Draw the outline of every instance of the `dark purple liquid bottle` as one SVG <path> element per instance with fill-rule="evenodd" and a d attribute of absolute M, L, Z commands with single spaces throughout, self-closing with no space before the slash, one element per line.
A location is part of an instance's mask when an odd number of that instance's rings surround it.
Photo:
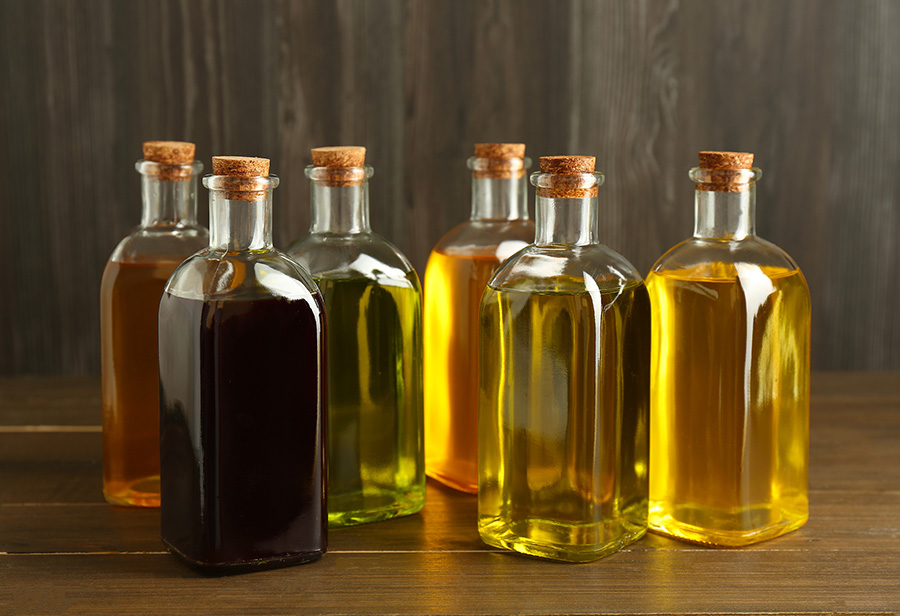
<path fill-rule="evenodd" d="M 327 527 L 324 468 L 325 368 L 323 330 L 324 307 L 319 293 L 293 300 L 270 297 L 258 300 L 208 301 L 181 298 L 166 292 L 160 304 L 161 505 L 163 542 L 179 557 L 204 573 L 221 574 L 281 566 L 316 560 L 325 552 Z"/>

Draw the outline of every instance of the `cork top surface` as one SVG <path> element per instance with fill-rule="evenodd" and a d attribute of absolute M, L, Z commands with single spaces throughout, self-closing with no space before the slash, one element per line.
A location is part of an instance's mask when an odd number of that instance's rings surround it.
<path fill-rule="evenodd" d="M 365 162 L 366 148 L 362 146 L 330 146 L 326 147 L 311 148 L 313 166 L 318 167 L 343 168 L 364 166 Z"/>
<path fill-rule="evenodd" d="M 511 158 L 523 158 L 525 155 L 525 144 L 519 143 L 480 143 L 475 145 L 475 156 L 479 158 L 498 158 L 502 159 Z"/>
<path fill-rule="evenodd" d="M 567 155 L 562 156 L 546 156 L 540 158 L 540 172 L 560 175 L 574 175 L 586 173 L 593 173 L 595 166 L 595 157 L 591 156 Z"/>
<path fill-rule="evenodd" d="M 181 165 L 190 164 L 194 161 L 195 153 L 195 144 L 190 142 L 172 141 L 148 141 L 143 143 L 143 155 L 145 160 L 162 164 L 175 165 Z"/>
<path fill-rule="evenodd" d="M 703 169 L 714 169 L 729 170 L 748 169 L 752 168 L 754 155 L 752 153 L 719 151 L 701 151 L 699 154 L 699 167 Z"/>
<path fill-rule="evenodd" d="M 215 175 L 223 175 L 227 176 L 248 178 L 253 177 L 268 177 L 270 161 L 271 160 L 264 158 L 229 156 L 214 156 L 212 160 L 212 173 Z"/>

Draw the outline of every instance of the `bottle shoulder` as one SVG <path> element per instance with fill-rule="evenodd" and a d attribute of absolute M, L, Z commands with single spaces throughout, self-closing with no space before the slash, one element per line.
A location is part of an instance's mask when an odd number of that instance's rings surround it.
<path fill-rule="evenodd" d="M 691 237 L 678 244 L 661 256 L 650 270 L 652 274 L 672 276 L 676 277 L 723 278 L 733 279 L 739 275 L 739 269 L 754 266 L 774 277 L 800 271 L 797 263 L 783 250 L 776 245 L 757 236 L 751 236 L 741 240 L 727 241 Z"/>
<path fill-rule="evenodd" d="M 554 247 L 530 245 L 513 256 L 502 265 L 489 284 L 493 290 L 523 290 L 536 293 L 573 293 L 612 290 L 642 284 L 643 280 L 638 270 L 623 256 L 603 244 L 592 244 L 587 246 L 568 247 Z"/>
<path fill-rule="evenodd" d="M 386 239 L 373 233 L 339 234 L 316 234 L 307 235 L 293 242 L 287 250 L 288 255 L 295 260 L 315 278 L 367 278 L 375 280 L 407 280 L 411 275 L 416 276 L 413 266 L 407 258 L 399 249 Z"/>
<path fill-rule="evenodd" d="M 534 241 L 535 233 L 535 223 L 529 219 L 508 220 L 468 220 L 454 227 L 444 235 L 434 247 L 433 251 L 451 255 L 455 254 L 469 256 L 487 256 L 504 255 L 503 260 Z"/>
<path fill-rule="evenodd" d="M 320 293 L 311 276 L 299 263 L 283 252 L 273 249 L 262 251 L 231 253 L 219 250 L 213 250 L 207 247 L 184 261 L 173 273 L 166 286 L 166 292 L 179 297 L 208 301 L 229 300 L 254 300 L 274 297 L 292 300 L 311 300 Z"/>
<path fill-rule="evenodd" d="M 111 254 L 109 261 L 129 263 L 169 261 L 180 262 L 209 244 L 209 233 L 206 228 L 198 225 L 174 225 L 170 226 L 137 227 L 121 240 Z"/>

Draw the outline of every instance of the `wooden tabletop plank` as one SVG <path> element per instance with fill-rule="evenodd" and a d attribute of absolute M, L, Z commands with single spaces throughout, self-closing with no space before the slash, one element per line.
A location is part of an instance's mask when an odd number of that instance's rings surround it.
<path fill-rule="evenodd" d="M 900 610 L 900 374 L 836 374 L 814 375 L 811 420 L 811 518 L 806 527 L 790 535 L 741 550 L 714 550 L 653 535 L 598 563 L 574 566 L 541 561 L 489 548 L 480 542 L 475 527 L 476 499 L 429 481 L 427 506 L 422 513 L 398 520 L 332 531 L 327 554 L 319 563 L 231 578 L 201 578 L 164 552 L 158 536 L 159 510 L 129 509 L 105 505 L 100 488 L 99 390 L 95 379 L 0 379 L 0 614 L 253 613 L 532 613 L 539 614 L 576 613 L 883 613 Z"/>
<path fill-rule="evenodd" d="M 16 607 L 22 612 L 113 614 L 140 613 L 168 614 L 327 613 L 356 614 L 552 614 L 815 613 L 892 612 L 896 607 L 894 582 L 885 573 L 890 564 L 880 555 L 831 553 L 829 558 L 811 564 L 802 552 L 784 552 L 772 560 L 770 552 L 693 550 L 682 553 L 626 551 L 589 565 L 566 565 L 495 552 L 458 553 L 454 552 L 325 555 L 320 561 L 298 567 L 223 578 L 203 578 L 166 555 L 82 555 L 6 556 L 0 560 L 0 577 L 17 590 Z"/>
<path fill-rule="evenodd" d="M 0 517 L 0 552 L 13 553 L 96 552 L 164 552 L 159 536 L 159 510 L 116 507 L 97 504 L 26 505 L 6 505 Z M 811 519 L 804 528 L 781 538 L 733 551 L 808 551 L 813 559 L 819 552 L 842 551 L 878 551 L 897 543 L 900 536 L 900 492 L 847 492 L 832 490 L 811 493 Z M 427 507 L 419 514 L 386 522 L 331 530 L 329 534 L 329 553 L 412 551 L 430 552 L 445 551 L 490 551 L 481 541 L 477 533 L 475 499 L 445 498 L 439 489 L 430 489 Z M 688 545 L 665 537 L 649 534 L 645 538 L 625 549 L 655 551 L 701 549 L 708 548 Z"/>

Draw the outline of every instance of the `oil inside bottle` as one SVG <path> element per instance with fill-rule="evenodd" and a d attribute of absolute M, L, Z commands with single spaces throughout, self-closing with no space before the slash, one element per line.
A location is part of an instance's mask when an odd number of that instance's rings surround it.
<path fill-rule="evenodd" d="M 690 270 L 653 271 L 646 279 L 654 310 L 651 424 L 650 525 L 653 530 L 695 542 L 724 546 L 740 546 L 775 537 L 804 525 L 808 515 L 806 444 L 808 440 L 808 356 L 810 307 L 806 283 L 799 270 L 755 265 L 712 263 Z"/>
<path fill-rule="evenodd" d="M 568 561 L 589 561 L 605 556 L 638 539 L 646 530 L 647 494 L 647 425 L 649 354 L 649 303 L 643 283 L 631 283 L 608 289 L 580 290 L 532 291 L 536 283 L 526 280 L 513 288 L 487 289 L 482 303 L 481 404 L 480 431 L 479 531 L 485 543 L 527 554 Z"/>
<path fill-rule="evenodd" d="M 159 399 L 157 323 L 159 302 L 169 277 L 180 261 L 144 262 L 126 262 L 110 261 L 105 269 L 101 286 L 101 340 L 104 356 L 102 379 L 104 394 L 103 399 L 104 495 L 108 501 L 116 504 L 159 507 Z"/>
<path fill-rule="evenodd" d="M 299 563 L 317 559 L 325 551 L 327 516 L 324 495 L 323 417 L 324 391 L 317 375 L 324 374 L 324 351 L 320 344 L 322 299 L 316 294 L 307 299 L 270 298 L 255 300 L 211 301 L 184 298 L 166 293 L 160 309 L 160 362 L 162 497 L 162 536 L 164 543 L 189 564 L 207 573 L 219 573 Z"/>
<path fill-rule="evenodd" d="M 425 498 L 421 437 L 422 411 L 421 342 L 420 285 L 413 271 L 403 279 L 339 278 L 315 277 L 323 296 L 328 322 L 329 423 L 328 448 L 331 454 L 328 472 L 329 523 L 332 527 L 376 521 L 414 513 L 422 508 Z"/>
<path fill-rule="evenodd" d="M 426 320 L 429 324 L 426 330 L 425 388 L 428 410 L 426 417 L 426 466 L 428 474 L 458 490 L 474 493 L 478 488 L 477 456 L 478 412 L 478 347 L 480 302 L 487 285 L 502 262 L 495 249 L 472 254 L 464 251 L 432 251 L 426 273 Z"/>

